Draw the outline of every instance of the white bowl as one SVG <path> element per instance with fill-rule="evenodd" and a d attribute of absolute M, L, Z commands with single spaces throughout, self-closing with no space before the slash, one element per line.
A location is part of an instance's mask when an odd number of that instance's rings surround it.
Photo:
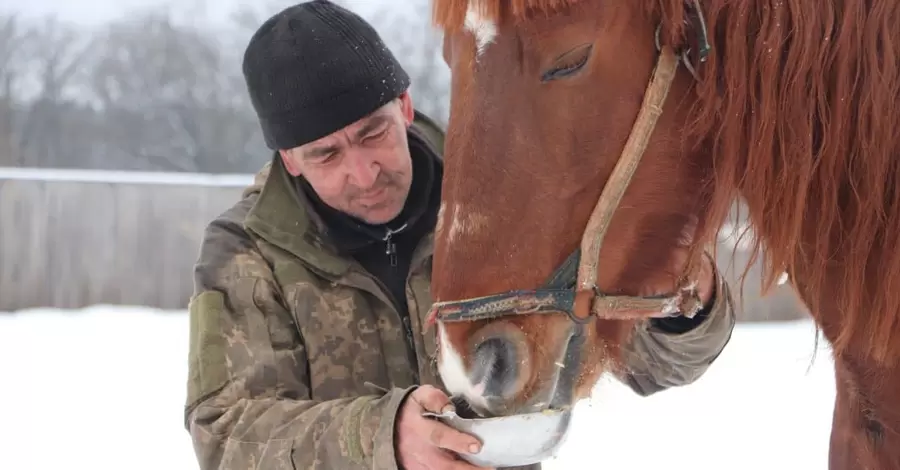
<path fill-rule="evenodd" d="M 475 465 L 498 468 L 531 465 L 553 457 L 566 440 L 571 422 L 571 409 L 565 410 L 550 410 L 526 414 L 487 418 L 465 418 L 454 412 L 439 414 L 425 412 L 425 416 L 437 419 L 458 430 L 476 437 L 482 442 L 482 450 L 476 454 L 460 454 L 461 458 Z"/>

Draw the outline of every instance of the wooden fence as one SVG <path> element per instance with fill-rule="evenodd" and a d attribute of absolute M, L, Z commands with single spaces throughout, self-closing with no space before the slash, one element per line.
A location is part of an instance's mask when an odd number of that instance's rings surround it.
<path fill-rule="evenodd" d="M 192 292 L 192 271 L 204 227 L 209 221 L 234 203 L 253 175 L 207 175 L 19 169 L 0 169 L 0 312 L 37 307 L 78 308 L 94 304 L 142 305 L 167 309 L 184 309 Z M 800 318 L 805 314 L 790 288 L 785 285 L 763 299 L 759 294 L 759 268 L 755 265 L 746 283 L 743 299 L 738 299 L 740 319 L 744 321 L 770 321 Z M 739 295 L 730 243 L 724 242 L 718 262 Z M 734 260 L 739 271 L 746 264 L 746 253 L 738 251 Z"/>
<path fill-rule="evenodd" d="M 237 200 L 242 190 L 252 179 L 252 175 L 227 175 L 223 176 L 149 173 L 0 169 L 0 312 L 35 307 L 76 308 L 98 303 L 140 305 L 171 309 L 185 308 L 192 290 L 192 269 L 205 225 Z"/>

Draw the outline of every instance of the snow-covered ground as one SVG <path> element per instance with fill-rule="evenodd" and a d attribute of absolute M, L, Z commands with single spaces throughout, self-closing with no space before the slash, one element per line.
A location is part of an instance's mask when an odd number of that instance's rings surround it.
<path fill-rule="evenodd" d="M 182 426 L 182 410 L 185 387 L 188 326 L 185 312 L 161 312 L 143 308 L 100 306 L 80 311 L 35 310 L 0 315 L 0 402 L 6 408 L 0 415 L 0 469 L 20 470 L 79 469 L 179 470 L 197 469 L 188 435 Z M 570 438 L 559 457 L 543 466 L 548 470 L 581 468 L 611 470 L 646 469 L 768 469 L 825 469 L 834 395 L 831 356 L 823 340 L 816 351 L 815 334 L 810 322 L 739 325 L 727 350 L 703 378 L 693 385 L 642 399 L 611 379 L 601 382 L 593 399 L 580 407 Z"/>

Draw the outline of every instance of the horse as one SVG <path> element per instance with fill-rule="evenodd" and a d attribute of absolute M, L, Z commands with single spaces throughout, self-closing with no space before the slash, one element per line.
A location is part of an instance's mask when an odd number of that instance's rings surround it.
<path fill-rule="evenodd" d="M 517 414 L 544 407 L 567 407 L 588 396 L 603 373 L 621 373 L 623 347 L 636 322 L 688 309 L 692 268 L 711 244 L 736 200 L 746 208 L 752 253 L 765 263 L 764 293 L 785 273 L 833 352 L 836 390 L 829 450 L 830 469 L 900 469 L 900 189 L 900 63 L 900 3 L 888 1 L 788 0 L 731 1 L 721 0 L 433 0 L 433 24 L 443 32 L 443 57 L 451 72 L 451 107 L 446 133 L 442 201 L 434 243 L 431 316 L 441 379 L 450 393 L 461 394 L 483 415 Z M 684 273 L 666 272 L 667 260 L 687 249 Z"/>

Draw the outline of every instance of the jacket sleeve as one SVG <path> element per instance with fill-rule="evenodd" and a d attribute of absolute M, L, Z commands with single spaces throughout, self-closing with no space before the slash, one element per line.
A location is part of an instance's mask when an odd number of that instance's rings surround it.
<path fill-rule="evenodd" d="M 275 287 L 271 271 L 259 255 L 245 245 L 240 251 L 220 240 L 228 238 L 229 227 L 216 227 L 214 223 L 208 231 L 195 272 L 195 293 L 189 305 L 190 337 L 185 425 L 190 434 L 200 469 L 397 469 L 394 447 L 394 421 L 402 402 L 412 389 L 394 389 L 378 395 L 349 397 L 326 401 L 312 401 L 305 348 L 298 328 Z"/>
<path fill-rule="evenodd" d="M 624 370 L 620 377 L 633 390 L 640 395 L 648 396 L 668 388 L 690 384 L 700 378 L 717 358 L 730 340 L 736 322 L 730 289 L 716 269 L 716 284 L 713 303 L 706 311 L 699 314 L 703 316 L 701 321 L 686 328 L 681 325 L 674 325 L 648 320 L 638 324 L 630 341 L 623 352 Z"/>

